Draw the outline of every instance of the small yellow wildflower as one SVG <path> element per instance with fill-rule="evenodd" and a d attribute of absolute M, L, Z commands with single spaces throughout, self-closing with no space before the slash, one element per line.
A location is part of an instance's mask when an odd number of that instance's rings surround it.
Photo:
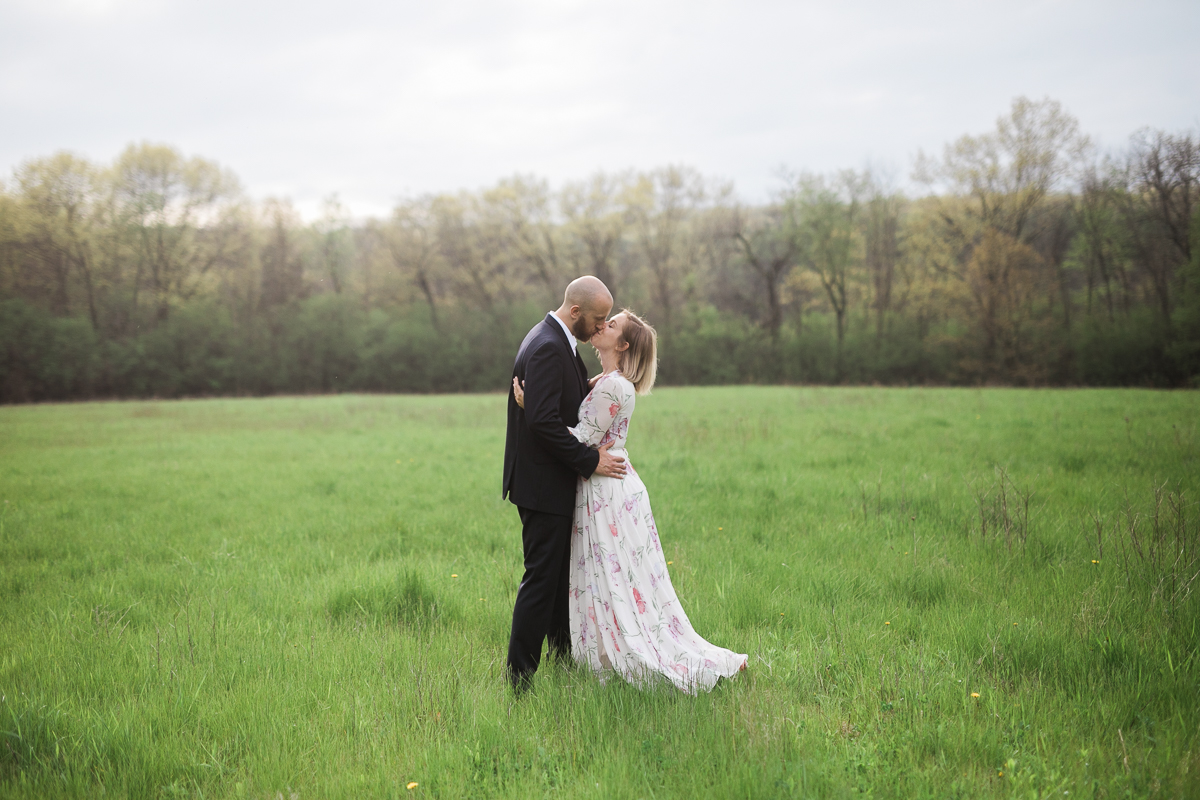
<path fill-rule="evenodd" d="M 409 782 L 406 786 L 407 789 L 411 791 L 412 790 L 418 787 L 419 784 L 417 782 L 413 781 L 414 782 Z"/>
<path fill-rule="evenodd" d="M 976 692 L 973 692 L 969 695 L 973 698 L 978 698 L 980 697 L 980 693 Z"/>
<path fill-rule="evenodd" d="M 1001 771 L 998 772 L 998 777 L 1003 777 L 1004 773 Z"/>
<path fill-rule="evenodd" d="M 457 578 L 459 577 L 458 574 L 452 574 L 451 577 L 453 578 Z"/>
<path fill-rule="evenodd" d="M 1098 560 L 1092 560 L 1091 563 L 1095 564 L 1099 564 L 1101 562 Z"/>
<path fill-rule="evenodd" d="M 780 612 L 780 616 L 784 616 L 784 613 L 782 612 Z"/>
<path fill-rule="evenodd" d="M 1017 626 L 1018 624 L 1019 623 L 1015 622 L 1014 621 L 1013 626 Z"/>
<path fill-rule="evenodd" d="M 673 565 L 673 561 L 670 560 L 666 563 L 669 565 Z"/>
<path fill-rule="evenodd" d="M 723 530 L 723 527 L 718 527 L 718 530 Z"/>
<path fill-rule="evenodd" d="M 885 621 L 885 626 L 890 626 L 890 621 Z"/>
<path fill-rule="evenodd" d="M 398 464 L 402 463 L 401 462 L 401 460 L 397 459 L 395 463 Z"/>

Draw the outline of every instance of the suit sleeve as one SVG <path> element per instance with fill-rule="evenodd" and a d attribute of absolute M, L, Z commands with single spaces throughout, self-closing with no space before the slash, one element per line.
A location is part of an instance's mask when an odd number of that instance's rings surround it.
<path fill-rule="evenodd" d="M 541 347 L 531 353 L 525 369 L 525 419 L 530 431 L 542 447 L 560 461 L 586 478 L 591 476 L 599 462 L 599 454 L 573 436 L 559 413 L 564 378 L 562 357 L 551 347 Z"/>

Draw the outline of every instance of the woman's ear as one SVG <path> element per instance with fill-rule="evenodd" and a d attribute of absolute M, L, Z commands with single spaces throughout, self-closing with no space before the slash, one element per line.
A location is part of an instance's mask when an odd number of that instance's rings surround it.
<path fill-rule="evenodd" d="M 619 340 L 616 346 L 616 351 L 620 353 L 625 351 L 629 349 L 629 343 L 621 340 Z"/>

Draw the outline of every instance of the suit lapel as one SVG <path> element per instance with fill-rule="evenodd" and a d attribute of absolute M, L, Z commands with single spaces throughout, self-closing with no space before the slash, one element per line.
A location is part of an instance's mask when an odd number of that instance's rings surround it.
<path fill-rule="evenodd" d="M 587 394 L 587 370 L 576 347 L 574 350 L 574 357 L 573 359 L 581 393 L 581 397 Z M 571 344 L 569 340 L 565 338 L 565 333 L 562 327 L 557 320 L 552 319 L 553 313 L 552 311 L 545 316 L 544 323 L 552 329 L 562 343 L 571 351 Z"/>
<path fill-rule="evenodd" d="M 581 395 L 587 395 L 587 374 L 586 367 L 581 357 L 576 350 L 574 361 L 575 361 L 576 368 L 580 383 Z"/>

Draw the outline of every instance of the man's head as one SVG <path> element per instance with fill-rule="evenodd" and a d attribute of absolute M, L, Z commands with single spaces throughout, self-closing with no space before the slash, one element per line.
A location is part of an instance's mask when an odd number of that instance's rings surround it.
<path fill-rule="evenodd" d="M 566 289 L 563 303 L 556 313 L 566 324 L 576 338 L 581 341 L 587 341 L 602 328 L 612 308 L 613 300 L 612 296 L 601 280 L 591 276 L 583 276 L 571 282 Z"/>

